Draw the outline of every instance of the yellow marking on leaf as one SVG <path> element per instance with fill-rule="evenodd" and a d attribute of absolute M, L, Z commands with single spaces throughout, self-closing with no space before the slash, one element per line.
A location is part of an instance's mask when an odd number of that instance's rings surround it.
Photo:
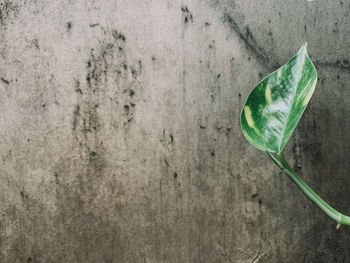
<path fill-rule="evenodd" d="M 256 134 L 260 135 L 260 132 L 255 126 L 254 120 L 253 120 L 251 111 L 249 107 L 250 106 L 246 106 L 245 105 L 244 110 L 245 117 L 249 126 L 250 127 L 254 130 Z"/>
<path fill-rule="evenodd" d="M 267 85 L 265 92 L 265 97 L 268 104 L 272 104 L 273 103 L 271 95 L 271 92 L 270 85 Z"/>
<path fill-rule="evenodd" d="M 298 80 L 297 81 L 299 82 L 301 80 L 302 72 L 306 59 L 306 56 L 303 56 L 301 64 L 299 71 Z"/>
<path fill-rule="evenodd" d="M 310 78 L 305 86 L 305 87 L 309 87 L 310 83 L 314 80 Z"/>
<path fill-rule="evenodd" d="M 306 85 L 305 86 L 306 88 L 299 94 L 297 99 L 298 99 L 299 102 L 300 100 L 308 91 L 307 87 L 308 89 L 310 85 L 313 80 L 314 79 L 309 79 Z"/>
<path fill-rule="evenodd" d="M 282 69 L 280 69 L 277 73 L 277 77 L 279 80 L 282 74 Z"/>
<path fill-rule="evenodd" d="M 316 80 L 314 80 L 313 86 L 312 86 L 307 95 L 304 99 L 302 104 L 303 106 L 307 105 L 307 104 L 311 98 L 316 86 Z"/>
<path fill-rule="evenodd" d="M 251 113 L 249 106 L 246 106 L 244 107 L 245 117 L 249 126 L 252 128 L 254 127 L 254 122 L 252 118 Z"/>

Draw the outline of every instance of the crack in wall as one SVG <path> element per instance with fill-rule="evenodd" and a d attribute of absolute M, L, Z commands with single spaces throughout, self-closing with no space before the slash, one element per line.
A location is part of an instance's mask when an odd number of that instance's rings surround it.
<path fill-rule="evenodd" d="M 259 46 L 253 36 L 248 26 L 245 27 L 245 32 L 243 31 L 233 17 L 229 14 L 225 12 L 222 19 L 224 23 L 228 25 L 232 31 L 236 34 L 243 43 L 247 50 L 251 52 L 256 58 L 258 62 L 259 62 L 266 67 L 271 71 L 273 70 L 273 67 L 269 66 L 271 62 L 268 55 L 266 51 L 265 51 L 260 47 Z"/>

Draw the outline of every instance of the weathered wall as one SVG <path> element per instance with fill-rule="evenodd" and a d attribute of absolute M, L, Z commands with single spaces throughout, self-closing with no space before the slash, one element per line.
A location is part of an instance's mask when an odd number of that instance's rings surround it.
<path fill-rule="evenodd" d="M 248 93 L 262 77 L 287 61 L 307 40 L 310 54 L 318 69 L 319 80 L 315 93 L 295 135 L 288 144 L 287 157 L 309 184 L 336 208 L 350 215 L 350 106 L 350 1 L 319 0 L 310 2 L 302 0 L 290 1 L 146 0 L 109 0 L 19 1 L 1 0 L 0 5 L 0 202 L 0 262 L 182 262 L 350 262 L 350 227 L 335 231 L 335 223 L 320 213 L 272 163 L 265 154 L 250 146 L 241 133 L 239 123 L 240 110 Z"/>

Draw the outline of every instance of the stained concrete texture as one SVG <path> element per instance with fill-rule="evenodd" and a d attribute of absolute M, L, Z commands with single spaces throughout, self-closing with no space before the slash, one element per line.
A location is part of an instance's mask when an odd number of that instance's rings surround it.
<path fill-rule="evenodd" d="M 314 96 L 287 148 L 287 158 L 306 181 L 329 203 L 346 214 L 350 214 L 350 36 L 349 1 L 320 0 L 310 1 L 267 0 L 263 1 L 171 0 L 108 0 L 18 1 L 2 0 L 0 4 L 0 157 L 0 262 L 99 262 L 103 263 L 138 262 L 350 262 L 350 228 L 343 227 L 336 232 L 335 223 L 314 207 L 272 163 L 265 154 L 249 145 L 241 132 L 239 122 L 240 110 L 248 93 L 261 78 L 287 61 L 307 40 L 310 55 L 318 70 L 319 80 Z"/>

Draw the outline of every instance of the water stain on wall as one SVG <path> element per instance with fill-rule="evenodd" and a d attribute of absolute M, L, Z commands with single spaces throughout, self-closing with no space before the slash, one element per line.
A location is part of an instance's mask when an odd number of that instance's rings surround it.
<path fill-rule="evenodd" d="M 106 148 L 111 148 L 105 145 L 112 136 L 114 141 L 123 138 L 127 140 L 129 130 L 134 123 L 138 97 L 142 91 L 140 76 L 142 72 L 142 62 L 128 57 L 127 52 L 127 36 L 118 30 L 110 30 L 100 27 L 102 31 L 106 32 L 106 36 L 98 47 L 91 47 L 85 66 L 85 76 L 75 79 L 73 88 L 76 97 L 77 103 L 72 110 L 72 120 L 71 125 L 73 140 L 72 148 L 73 158 L 64 159 L 57 167 L 55 175 L 58 186 L 56 194 L 58 212 L 56 218 L 58 225 L 64 225 L 64 233 L 72 239 L 63 247 L 68 250 L 69 242 L 75 242 L 78 247 L 91 247 L 91 251 L 104 239 L 110 239 L 110 247 L 101 248 L 101 257 L 111 261 L 123 258 L 123 244 L 121 240 L 121 232 L 116 221 L 109 221 L 110 216 L 104 217 L 104 214 L 116 214 L 115 219 L 121 217 L 119 213 L 125 202 L 126 190 L 122 182 L 118 183 L 117 176 L 122 176 L 122 171 L 116 172 L 112 171 L 115 164 L 109 163 L 110 158 L 106 158 Z M 78 255 L 76 259 L 83 260 L 89 255 Z M 99 29 L 99 25 L 91 26 L 89 27 Z M 101 229 L 98 233 L 92 234 L 97 229 Z M 91 235 L 95 238 L 84 238 Z"/>

